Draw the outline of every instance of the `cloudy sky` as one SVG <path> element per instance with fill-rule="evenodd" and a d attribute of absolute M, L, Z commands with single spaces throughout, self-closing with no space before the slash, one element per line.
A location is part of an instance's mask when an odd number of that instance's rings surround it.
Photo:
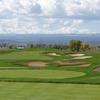
<path fill-rule="evenodd" d="M 100 0 L 0 0 L 0 34 L 37 34 L 41 33 L 52 34 L 72 34 L 70 33 L 79 34 L 84 34 L 82 33 L 89 34 L 99 34 L 100 32 Z"/>

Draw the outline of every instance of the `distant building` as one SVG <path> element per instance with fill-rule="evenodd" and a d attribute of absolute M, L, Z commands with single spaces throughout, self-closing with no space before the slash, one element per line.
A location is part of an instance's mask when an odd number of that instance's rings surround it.
<path fill-rule="evenodd" d="M 17 49 L 25 49 L 27 47 L 25 46 L 20 45 L 22 46 L 17 46 Z"/>

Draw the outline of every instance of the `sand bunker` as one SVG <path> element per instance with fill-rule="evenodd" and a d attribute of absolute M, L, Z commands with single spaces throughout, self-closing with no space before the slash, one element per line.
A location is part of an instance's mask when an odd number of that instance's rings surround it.
<path fill-rule="evenodd" d="M 61 56 L 55 53 L 45 53 L 48 55 L 59 56 Z"/>
<path fill-rule="evenodd" d="M 71 56 L 80 57 L 80 56 L 84 56 L 86 54 L 68 54 Z"/>
<path fill-rule="evenodd" d="M 92 58 L 92 56 L 83 56 L 81 57 L 75 57 L 71 59 L 83 59 Z"/>
<path fill-rule="evenodd" d="M 26 65 L 31 66 L 36 66 L 45 67 L 47 63 L 39 61 L 33 61 L 35 62 L 30 62 Z"/>
<path fill-rule="evenodd" d="M 56 62 L 62 65 L 61 67 L 87 67 L 91 65 L 92 64 L 84 64 L 87 62 L 67 62 L 55 61 Z M 79 65 L 72 65 L 74 64 L 81 64 Z M 68 65 L 66 64 L 72 64 L 70 65 L 66 66 Z M 65 65 L 64 66 L 64 64 L 65 64 Z"/>
<path fill-rule="evenodd" d="M 91 65 L 92 64 L 82 64 L 84 65 L 80 65 L 70 66 L 60 66 L 63 67 L 87 67 Z"/>
<path fill-rule="evenodd" d="M 95 71 L 100 71 L 100 67 L 98 67 L 93 70 Z"/>
<path fill-rule="evenodd" d="M 67 62 L 55 61 L 56 62 L 60 64 L 81 64 L 86 62 Z"/>
<path fill-rule="evenodd" d="M 92 58 L 92 56 L 85 56 L 85 54 L 68 54 L 73 57 L 75 57 L 71 59 L 83 59 Z"/>

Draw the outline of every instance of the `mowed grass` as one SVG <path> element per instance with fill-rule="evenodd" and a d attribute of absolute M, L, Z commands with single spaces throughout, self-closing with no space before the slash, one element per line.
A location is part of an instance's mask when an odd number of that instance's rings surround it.
<path fill-rule="evenodd" d="M 0 100 L 100 100 L 100 85 L 85 85 L 77 84 L 79 85 L 75 84 L 57 84 L 41 83 L 7 83 L 1 82 L 0 85 Z"/>
<path fill-rule="evenodd" d="M 48 70 L 57 70 L 57 71 L 62 71 L 62 70 L 68 72 L 68 71 L 80 72 L 81 73 L 82 72 L 82 73 L 86 73 L 86 75 L 82 76 L 79 77 L 79 76 L 76 77 L 76 76 L 73 78 L 74 75 L 73 75 L 74 73 L 72 73 L 72 77 L 69 78 L 67 78 L 67 75 L 66 78 L 65 77 L 63 79 L 58 79 L 56 78 L 56 79 L 50 79 L 48 73 L 44 73 L 46 77 L 47 76 L 48 77 L 48 79 L 43 79 L 42 78 L 40 79 L 40 78 L 37 78 L 37 80 L 34 79 L 34 77 L 33 78 L 31 78 L 30 82 L 37 82 L 37 81 L 40 82 L 41 81 L 41 82 L 49 82 L 49 83 L 52 82 L 52 83 L 58 83 L 59 82 L 59 83 L 82 83 L 83 84 L 84 83 L 85 84 L 86 83 L 86 84 L 100 84 L 100 77 L 99 76 L 100 76 L 100 72 L 97 72 L 97 71 L 92 70 L 96 67 L 98 66 L 100 66 L 100 54 L 92 53 L 91 52 L 71 52 L 71 51 L 67 51 L 67 50 L 45 49 L 45 48 L 41 48 L 41 49 L 39 48 L 38 50 L 37 48 L 33 48 L 33 49 L 24 49 L 24 50 L 2 50 L 2 51 L 0 51 L 0 69 L 2 73 L 4 71 L 6 76 L 5 77 L 3 77 L 5 75 L 1 74 L 0 81 L 2 81 L 2 80 L 4 81 L 4 80 L 7 81 L 8 80 L 9 81 L 9 77 L 8 77 L 10 74 L 9 75 L 8 74 L 6 75 L 6 73 L 9 73 L 11 71 L 11 74 L 13 78 L 14 76 L 19 76 L 17 74 L 24 74 L 24 73 L 20 72 L 19 73 L 16 73 L 17 72 L 17 70 L 30 70 L 31 71 L 31 70 L 35 70 L 38 69 L 42 71 L 44 69 L 44 70 L 47 70 L 48 69 Z M 60 64 L 57 63 L 55 61 L 61 60 L 60 61 L 65 61 L 64 59 L 67 59 L 66 62 L 79 62 L 82 61 L 82 62 L 85 62 L 89 64 L 92 64 L 89 67 L 60 67 Z M 82 53 L 85 54 L 86 56 L 93 56 L 92 58 L 89 59 L 83 59 L 83 60 L 72 60 L 70 56 L 68 56 L 68 54 L 71 54 L 71 53 Z M 42 61 L 48 63 L 48 66 L 47 67 L 36 67 L 36 66 L 35 67 L 29 66 L 24 63 L 31 62 L 31 61 Z M 23 81 L 23 82 L 26 82 L 30 80 L 28 78 L 25 78 L 23 79 L 23 77 L 22 77 L 22 81 L 21 80 L 16 80 L 16 77 L 11 79 L 10 81 L 14 81 L 14 82 L 17 81 L 18 82 L 18 81 L 20 82 L 20 81 L 22 82 Z M 45 53 L 47 52 L 53 52 L 62 56 L 51 56 L 51 55 L 46 55 Z M 29 74 L 30 75 L 30 77 L 32 77 L 32 75 L 31 74 Z M 25 73 L 25 76 L 27 76 L 27 74 Z M 56 75 L 54 73 L 55 77 L 56 77 Z M 60 78 L 62 77 L 59 75 Z M 8 72 L 5 72 L 5 71 L 8 71 Z M 14 75 L 16 73 L 16 75 Z M 61 74 L 58 72 L 58 73 Z M 96 78 L 93 78 L 96 77 Z M 54 77 L 54 76 L 52 75 Z M 6 77 L 6 79 L 5 78 Z"/>
<path fill-rule="evenodd" d="M 20 51 L 12 52 L 8 53 L 10 52 L 6 53 L 0 55 L 0 60 L 8 60 L 6 59 L 11 60 L 23 60 L 27 59 L 28 61 L 28 59 L 32 60 L 30 59 L 35 60 L 53 60 L 53 58 L 52 57 L 48 57 L 48 56 L 42 54 L 41 50 L 37 50 L 39 51 Z"/>
<path fill-rule="evenodd" d="M 100 85 L 88 85 L 91 84 L 100 84 L 100 72 L 93 71 L 94 68 L 98 66 L 100 66 L 100 55 L 98 54 L 88 53 L 88 52 L 84 54 L 91 56 L 93 56 L 94 57 L 90 59 L 78 60 L 71 60 L 71 57 L 65 55 L 70 52 L 65 50 L 45 49 L 26 49 L 24 50 L 12 50 L 0 51 L 0 96 L 0 100 L 100 100 Z M 60 67 L 59 64 L 58 64 L 53 61 L 63 60 L 66 59 L 70 59 L 65 61 L 72 62 L 76 62 L 80 61 L 88 63 L 92 64 L 88 67 Z M 25 65 L 25 63 L 30 62 L 32 61 L 41 61 L 49 63 L 47 67 L 33 67 Z M 46 52 L 54 52 L 59 54 L 62 56 L 52 56 L 43 54 Z M 61 84 L 63 83 L 75 83 L 73 84 Z M 36 83 L 30 83 L 32 82 L 38 82 Z M 27 82 L 29 83 L 24 83 Z M 55 84 L 58 83 L 60 84 Z M 79 84 L 74 84 L 77 83 Z"/>
<path fill-rule="evenodd" d="M 58 79 L 67 78 L 71 78 L 85 75 L 85 73 L 81 72 L 70 71 L 58 70 L 0 70 L 0 78 L 37 78 L 52 79 Z"/>

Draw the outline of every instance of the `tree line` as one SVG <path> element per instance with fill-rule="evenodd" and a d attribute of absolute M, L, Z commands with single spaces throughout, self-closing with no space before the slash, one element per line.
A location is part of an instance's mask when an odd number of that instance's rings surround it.
<path fill-rule="evenodd" d="M 44 44 L 38 43 L 40 44 L 34 43 L 33 43 L 25 45 L 19 45 L 13 44 L 9 45 L 9 46 L 5 43 L 0 44 L 0 47 L 9 47 L 9 49 L 13 49 L 24 48 L 50 48 L 64 50 L 68 50 L 80 52 L 78 51 L 84 51 L 93 50 L 97 48 L 99 50 L 100 50 L 100 46 L 94 47 L 96 46 L 91 46 L 87 43 L 82 43 L 82 41 L 78 40 L 71 40 L 69 44 L 68 45 L 66 44 Z"/>
<path fill-rule="evenodd" d="M 31 48 L 50 48 L 64 50 L 69 50 L 70 49 L 72 51 L 78 51 L 76 52 L 83 51 L 93 50 L 97 48 L 94 46 L 91 46 L 87 43 L 82 43 L 82 41 L 78 40 L 71 40 L 69 44 L 70 45 L 62 44 L 53 44 L 55 45 L 51 44 L 28 44 L 28 47 Z M 100 49 L 100 46 L 97 46 L 98 49 L 99 47 Z"/>

